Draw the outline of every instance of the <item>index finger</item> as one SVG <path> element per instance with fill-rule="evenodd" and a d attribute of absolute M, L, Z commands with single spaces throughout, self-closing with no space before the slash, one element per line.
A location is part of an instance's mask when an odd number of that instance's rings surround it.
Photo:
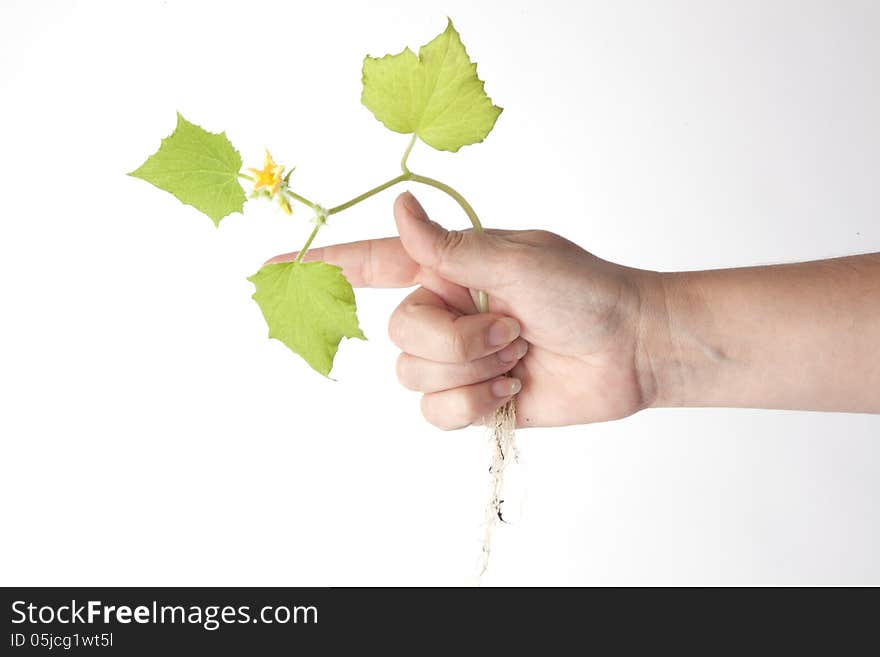
<path fill-rule="evenodd" d="M 305 262 L 320 260 L 341 267 L 345 276 L 353 287 L 396 288 L 408 287 L 416 285 L 420 267 L 405 251 L 398 237 L 366 240 L 310 249 L 303 258 Z M 274 257 L 265 264 L 272 264 L 294 261 L 299 252 L 292 252 Z"/>

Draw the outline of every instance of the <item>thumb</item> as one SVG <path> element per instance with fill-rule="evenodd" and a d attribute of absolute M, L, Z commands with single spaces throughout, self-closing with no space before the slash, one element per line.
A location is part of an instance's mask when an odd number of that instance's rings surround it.
<path fill-rule="evenodd" d="M 410 257 L 421 266 L 434 271 L 443 278 L 466 287 L 489 290 L 498 277 L 498 259 L 497 236 L 473 231 L 450 231 L 429 219 L 418 200 L 409 192 L 404 192 L 395 201 L 394 214 L 402 245 Z"/>

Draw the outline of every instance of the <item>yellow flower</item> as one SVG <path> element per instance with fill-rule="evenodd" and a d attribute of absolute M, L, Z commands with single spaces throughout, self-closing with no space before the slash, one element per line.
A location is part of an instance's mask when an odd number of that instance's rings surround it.
<path fill-rule="evenodd" d="M 264 166 L 262 170 L 251 168 L 247 169 L 254 175 L 254 191 L 265 189 L 269 191 L 270 195 L 275 196 L 282 184 L 282 175 L 285 167 L 275 163 L 268 149 L 266 149 Z"/>

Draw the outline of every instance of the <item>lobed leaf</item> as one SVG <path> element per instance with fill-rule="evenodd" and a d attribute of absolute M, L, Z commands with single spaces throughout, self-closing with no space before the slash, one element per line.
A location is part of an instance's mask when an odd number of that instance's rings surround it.
<path fill-rule="evenodd" d="M 211 133 L 188 121 L 178 112 L 176 130 L 161 142 L 160 148 L 137 169 L 127 174 L 147 181 L 157 187 L 172 194 L 182 202 L 192 206 L 208 216 L 218 226 L 221 219 L 234 212 L 241 212 L 245 201 L 245 194 L 238 177 L 242 164 L 241 158 L 224 133 Z"/>
<path fill-rule="evenodd" d="M 325 376 L 329 375 L 342 337 L 366 339 L 358 324 L 354 291 L 340 268 L 323 262 L 316 261 L 302 263 L 286 262 L 266 265 L 248 279 L 255 284 L 256 290 L 253 297 L 259 306 L 269 327 L 269 337 L 277 339 L 303 358 L 312 368 Z"/>
<path fill-rule="evenodd" d="M 494 105 L 484 90 L 484 83 L 478 78 L 475 63 L 471 62 L 458 33 L 450 20 L 445 31 L 420 49 L 417 57 L 408 47 L 398 54 L 375 58 L 367 56 L 364 61 L 362 103 L 390 130 L 406 134 L 413 133 L 435 149 L 455 152 L 465 145 L 481 142 L 491 131 L 502 109 Z"/>

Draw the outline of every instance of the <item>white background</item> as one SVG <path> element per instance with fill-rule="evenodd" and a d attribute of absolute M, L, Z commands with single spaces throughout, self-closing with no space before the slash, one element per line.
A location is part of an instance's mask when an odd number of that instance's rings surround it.
<path fill-rule="evenodd" d="M 215 230 L 210 220 L 142 181 L 127 177 L 174 127 L 175 110 L 211 130 L 225 130 L 250 167 L 260 165 L 264 145 L 295 171 L 296 188 L 325 204 L 337 203 L 395 174 L 407 137 L 388 132 L 359 104 L 361 59 L 426 43 L 453 18 L 494 100 L 505 109 L 488 141 L 451 156 L 419 145 L 410 160 L 414 169 L 450 182 L 466 195 L 490 227 L 546 227 L 609 259 L 633 266 L 670 270 L 790 261 L 880 250 L 880 3 L 850 2 L 414 2 L 6 2 L 0 5 L 0 287 L 0 584 L 181 585 L 473 584 L 487 484 L 488 449 L 480 429 L 442 434 L 420 419 L 417 395 L 397 387 L 385 322 L 403 291 L 359 291 L 360 322 L 371 341 L 343 343 L 332 381 L 322 379 L 277 341 L 270 341 L 247 279 L 268 256 L 300 247 L 309 229 L 305 209 L 286 219 L 270 204 L 253 202 Z M 656 410 L 611 424 L 520 432 L 524 502 L 517 524 L 500 529 L 485 584 L 623 584 L 880 583 L 880 417 L 738 410 Z M 333 220 L 319 244 L 393 234 L 390 191 Z M 430 213 L 450 227 L 466 224 L 456 206 L 431 190 L 418 190 Z"/>

